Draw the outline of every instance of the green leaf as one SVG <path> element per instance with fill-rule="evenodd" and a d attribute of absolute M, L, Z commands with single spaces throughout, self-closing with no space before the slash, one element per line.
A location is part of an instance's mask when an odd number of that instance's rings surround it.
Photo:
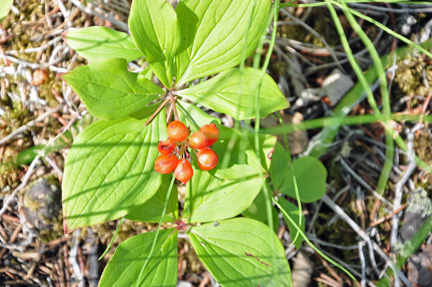
<path fill-rule="evenodd" d="M 259 176 L 257 170 L 250 167 L 244 164 L 239 165 L 235 164 L 232 167 L 223 169 L 219 168 L 215 171 L 215 176 L 221 179 L 232 180 L 238 180 L 245 179 L 245 177 L 255 177 Z"/>
<path fill-rule="evenodd" d="M 234 69 L 224 72 L 209 80 L 186 89 L 177 91 L 177 94 L 185 98 L 221 113 L 226 113 L 239 120 L 250 119 L 256 116 L 255 100 L 261 77 L 261 71 L 253 68 L 248 68 L 243 70 Z M 272 112 L 283 109 L 288 108 L 289 104 L 275 82 L 269 75 L 265 74 L 262 83 L 259 95 L 259 113 L 261 118 L 268 116 Z"/>
<path fill-rule="evenodd" d="M 242 214 L 243 216 L 260 221 L 268 225 L 267 208 L 267 206 L 264 194 L 264 190 L 261 190 L 261 191 L 257 196 L 249 207 Z M 277 210 L 274 208 L 270 202 L 273 220 L 273 228 L 276 234 L 278 231 L 278 225 L 279 219 Z"/>
<path fill-rule="evenodd" d="M 222 0 L 218 1 L 204 0 L 191 0 L 187 1 L 180 1 L 177 7 L 177 13 L 180 25 L 182 40 L 177 59 L 177 82 L 179 86 L 192 80 L 221 72 L 239 65 L 242 57 L 246 58 L 252 54 L 258 44 L 259 38 L 263 34 L 269 13 L 271 4 L 270 0 L 249 1 L 239 0 Z"/>
<path fill-rule="evenodd" d="M 211 116 L 210 115 L 194 105 L 181 100 L 177 100 L 177 105 L 180 105 L 179 109 L 178 109 L 180 121 L 184 122 L 190 128 L 192 132 L 199 130 L 195 126 L 191 119 L 192 118 L 199 127 L 210 123 L 221 124 L 221 120 Z"/>
<path fill-rule="evenodd" d="M 271 165 L 271 161 L 277 140 L 276 136 L 260 134 L 258 136 L 258 140 L 260 148 L 259 153 L 261 164 L 266 171 L 268 171 Z M 255 150 L 256 150 L 255 145 L 255 134 L 249 134 L 249 140 L 251 147 Z"/>
<path fill-rule="evenodd" d="M 13 0 L 2 0 L 0 3 L 0 20 L 2 20 L 7 16 L 11 9 L 13 2 Z"/>
<path fill-rule="evenodd" d="M 220 133 L 219 139 L 213 146 L 213 148 L 219 157 L 219 162 L 215 172 L 221 169 L 230 168 L 234 167 L 236 165 L 246 165 L 250 168 L 246 168 L 243 177 L 250 176 L 256 176 L 260 169 L 265 172 L 258 158 L 255 153 L 255 151 L 250 144 L 248 134 L 242 134 L 240 131 L 223 126 L 216 123 L 216 125 Z M 247 172 L 252 171 L 254 172 Z"/>
<path fill-rule="evenodd" d="M 206 267 L 221 286 L 228 287 L 246 287 L 255 286 L 292 287 L 290 267 L 286 258 L 284 248 L 274 232 L 267 226 L 260 222 L 246 218 L 235 218 L 231 219 L 207 224 L 197 227 L 193 227 L 188 235 L 197 254 Z"/>
<path fill-rule="evenodd" d="M 233 180 L 221 179 L 214 176 L 209 172 L 203 171 L 195 166 L 193 166 L 194 170 L 194 175 L 188 183 L 186 187 L 186 198 L 184 216 L 188 222 L 206 222 L 228 218 L 238 215 L 248 207 L 252 202 L 254 198 L 261 188 L 264 182 L 264 178 L 246 178 Z"/>
<path fill-rule="evenodd" d="M 326 185 L 327 171 L 324 165 L 317 159 L 313 157 L 303 157 L 298 159 L 293 163 L 294 173 L 296 177 L 300 199 L 302 202 L 309 203 L 319 200 L 326 192 Z M 295 195 L 292 173 L 290 172 L 286 175 L 286 179 L 280 191 L 285 194 L 294 198 L 298 198 Z"/>
<path fill-rule="evenodd" d="M 79 96 L 91 113 L 97 117 L 105 120 L 118 119 L 132 114 L 140 110 L 150 103 L 158 98 L 160 94 L 165 94 L 162 89 L 143 76 L 136 73 L 129 72 L 127 69 L 127 62 L 123 59 L 102 59 L 92 62 L 91 64 L 77 68 L 68 73 L 63 75 L 63 79 L 68 83 Z"/>
<path fill-rule="evenodd" d="M 149 80 L 152 81 L 153 77 L 153 72 L 150 66 L 147 66 L 144 70 L 139 73 L 142 77 L 143 76 Z"/>
<path fill-rule="evenodd" d="M 174 58 L 181 42 L 180 30 L 177 19 L 177 15 L 170 3 L 165 0 L 136 0 L 132 2 L 131 13 L 129 17 L 129 26 L 132 38 L 139 49 L 145 56 L 154 73 L 167 88 L 171 87 L 175 73 L 175 69 Z"/>
<path fill-rule="evenodd" d="M 158 102 L 146 106 L 137 111 L 130 115 L 128 116 L 138 119 L 146 119 L 150 117 L 157 108 L 161 105 L 162 101 L 158 101 Z"/>
<path fill-rule="evenodd" d="M 270 168 L 270 173 L 272 182 L 275 190 L 278 191 L 282 188 L 283 185 L 286 180 L 287 175 L 289 171 L 289 156 L 288 154 L 279 142 L 276 142 L 275 148 L 273 153 L 271 157 L 272 158 Z"/>
<path fill-rule="evenodd" d="M 261 222 L 265 222 L 267 219 L 267 211 L 265 199 L 264 192 L 265 191 L 261 190 L 256 197 L 252 203 L 242 214 L 244 216 L 257 220 Z"/>
<path fill-rule="evenodd" d="M 167 175 L 162 175 L 162 183 L 156 194 L 146 202 L 130 211 L 126 217 L 126 219 L 137 221 L 146 222 L 159 223 L 164 206 L 164 202 L 170 185 L 170 180 L 171 174 Z M 173 186 L 170 196 L 167 208 L 167 213 L 164 218 L 163 222 L 175 222 L 178 217 L 178 199 L 177 188 Z"/>
<path fill-rule="evenodd" d="M 271 209 L 272 213 L 273 227 L 273 231 L 277 234 L 279 230 L 279 214 L 275 207 L 273 205 Z M 269 225 L 268 220 L 267 218 L 266 220 L 262 222 L 265 223 L 267 225 Z"/>
<path fill-rule="evenodd" d="M 109 262 L 102 275 L 99 284 L 100 287 L 121 287 L 128 286 L 133 287 L 146 286 L 175 287 L 177 282 L 177 271 L 178 267 L 177 250 L 177 232 L 173 229 L 160 230 L 155 247 L 155 251 L 150 260 L 145 270 L 141 270 L 149 254 L 155 234 L 154 232 L 150 232 L 134 236 L 121 243 L 117 248 L 112 258 Z M 137 282 L 140 273 L 143 273 L 141 282 Z"/>
<path fill-rule="evenodd" d="M 83 57 L 91 61 L 103 58 L 122 58 L 129 62 L 137 59 L 143 57 L 143 55 L 136 47 L 130 36 L 128 34 L 104 27 L 98 26 L 91 27 L 69 31 L 63 34 L 63 36 L 66 42 L 71 48 L 75 50 Z"/>
<path fill-rule="evenodd" d="M 305 230 L 305 218 L 303 214 L 300 214 L 301 218 L 301 226 L 299 223 L 299 211 L 298 207 L 287 200 L 279 196 L 278 201 L 280 205 L 290 217 L 301 229 L 304 234 Z M 286 218 L 285 214 L 283 214 L 284 219 L 289 229 L 292 242 L 295 238 L 297 233 L 297 230 L 291 222 Z M 299 235 L 294 243 L 297 249 L 299 249 L 303 240 L 303 236 Z"/>
<path fill-rule="evenodd" d="M 157 144 L 161 137 L 166 135 L 164 117 L 158 116 L 148 127 L 144 126 L 145 120 L 140 121 L 133 118 L 128 118 L 112 121 L 99 121 L 86 128 L 75 140 L 66 160 L 62 188 L 63 208 L 65 220 L 65 232 L 69 232 L 77 228 L 106 222 L 124 216 L 135 208 L 143 204 L 155 194 L 161 185 L 161 174 L 154 172 L 154 162 L 158 154 L 157 149 Z"/>
<path fill-rule="evenodd" d="M 267 206 L 264 194 L 263 188 L 259 194 L 255 198 L 251 205 L 244 211 L 242 213 L 243 216 L 260 221 L 270 227 L 267 216 Z M 270 200 L 271 212 L 273 220 L 273 225 L 272 230 L 277 234 L 279 227 L 279 214 L 276 209 L 271 203 Z"/>
<path fill-rule="evenodd" d="M 325 194 L 326 188 L 327 171 L 324 165 L 317 159 L 313 157 L 303 157 L 296 160 L 293 164 L 293 168 L 301 201 L 308 203 L 313 202 L 321 198 Z M 288 154 L 278 142 L 275 148 L 270 169 L 270 173 L 275 190 L 290 196 L 296 198 L 293 180 L 292 170 L 288 167 Z"/>
<path fill-rule="evenodd" d="M 239 214 L 249 207 L 253 200 L 260 190 L 264 182 L 265 178 L 260 178 L 258 169 L 262 168 L 259 161 L 249 143 L 247 136 L 240 134 L 238 131 L 221 126 L 217 124 L 220 134 L 219 140 L 213 146 L 214 151 L 218 154 L 219 158 L 218 166 L 214 169 L 209 171 L 203 171 L 197 167 L 195 158 L 193 162 L 194 175 L 186 186 L 186 195 L 184 212 L 183 217 L 187 218 L 188 222 L 205 222 L 233 217 Z"/>

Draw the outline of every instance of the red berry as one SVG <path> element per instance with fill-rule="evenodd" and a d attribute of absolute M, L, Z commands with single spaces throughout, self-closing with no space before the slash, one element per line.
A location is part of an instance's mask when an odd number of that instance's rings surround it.
<path fill-rule="evenodd" d="M 178 161 L 177 167 L 175 169 L 174 174 L 176 178 L 177 179 L 183 183 L 185 184 L 192 178 L 193 174 L 193 170 L 191 164 L 185 159 L 180 159 L 182 160 Z"/>
<path fill-rule="evenodd" d="M 194 149 L 201 149 L 209 146 L 208 139 L 205 134 L 199 131 L 197 131 L 193 133 L 189 139 L 189 145 Z"/>
<path fill-rule="evenodd" d="M 166 139 L 168 140 L 162 141 L 158 144 L 158 151 L 162 154 L 167 155 L 172 153 L 176 146 L 174 142 L 170 139 Z"/>
<path fill-rule="evenodd" d="M 177 157 L 171 154 L 167 155 L 161 154 L 155 161 L 155 171 L 159 173 L 165 174 L 169 174 L 170 173 L 176 168 L 178 161 Z"/>
<path fill-rule="evenodd" d="M 210 146 L 212 145 L 218 140 L 219 136 L 219 131 L 216 125 L 217 124 L 209 124 L 202 126 L 200 129 L 200 131 L 206 135 L 208 139 L 208 146 Z"/>
<path fill-rule="evenodd" d="M 198 164 L 201 169 L 207 171 L 212 169 L 215 168 L 218 162 L 218 157 L 216 153 L 212 149 L 208 148 L 204 148 L 199 151 L 197 155 Z"/>
<path fill-rule="evenodd" d="M 172 121 L 167 127 L 167 133 L 170 139 L 171 139 L 176 142 L 182 142 L 186 140 L 189 135 L 189 131 L 185 124 L 179 121 Z"/>

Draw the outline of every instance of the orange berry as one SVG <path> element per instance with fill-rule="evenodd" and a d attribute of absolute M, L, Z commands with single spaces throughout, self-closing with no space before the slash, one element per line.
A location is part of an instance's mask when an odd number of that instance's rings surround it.
<path fill-rule="evenodd" d="M 201 169 L 207 171 L 212 169 L 215 168 L 218 162 L 218 157 L 216 153 L 212 149 L 208 148 L 204 148 L 199 151 L 197 155 L 198 164 Z"/>
<path fill-rule="evenodd" d="M 189 139 L 189 145 L 194 149 L 201 149 L 209 146 L 208 139 L 204 133 L 200 131 L 197 131 L 193 133 Z"/>
<path fill-rule="evenodd" d="M 174 174 L 176 178 L 177 179 L 183 183 L 185 184 L 192 178 L 193 174 L 193 170 L 191 164 L 185 159 L 181 159 L 180 161 L 179 159 L 177 166 L 174 171 Z"/>
<path fill-rule="evenodd" d="M 171 139 L 176 142 L 182 142 L 186 140 L 189 135 L 189 131 L 185 124 L 179 121 L 172 121 L 167 127 L 167 133 L 170 139 Z"/>
<path fill-rule="evenodd" d="M 208 139 L 208 146 L 210 146 L 212 145 L 218 140 L 219 136 L 219 131 L 216 125 L 217 124 L 209 124 L 202 126 L 200 129 L 200 131 L 206 135 Z"/>
<path fill-rule="evenodd" d="M 162 141 L 158 144 L 158 151 L 162 154 L 163 154 L 167 155 L 172 153 L 176 146 L 174 142 L 170 139 L 166 139 L 168 140 Z"/>
<path fill-rule="evenodd" d="M 177 157 L 171 154 L 167 155 L 161 154 L 155 161 L 155 171 L 159 173 L 165 174 L 169 174 L 170 173 L 176 168 L 178 161 Z"/>

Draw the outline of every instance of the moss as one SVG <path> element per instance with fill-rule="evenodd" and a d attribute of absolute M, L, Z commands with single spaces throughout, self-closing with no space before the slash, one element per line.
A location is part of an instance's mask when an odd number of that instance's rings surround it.
<path fill-rule="evenodd" d="M 432 162 L 432 139 L 430 131 L 421 131 L 418 136 L 415 137 L 414 142 L 414 147 L 413 147 L 416 154 L 424 161 L 431 166 Z"/>
<path fill-rule="evenodd" d="M 398 85 L 402 92 L 402 96 L 408 95 L 412 97 L 414 95 L 426 97 L 428 95 L 429 89 L 422 84 L 423 78 L 423 72 L 425 70 L 426 78 L 430 86 L 432 86 L 432 67 L 429 61 L 425 61 L 425 59 L 421 56 L 413 54 L 402 60 L 396 63 L 398 67 L 395 77 L 394 82 Z"/>
<path fill-rule="evenodd" d="M 338 242 L 344 245 L 353 245 L 357 244 L 356 238 L 353 235 L 354 231 L 351 230 L 350 226 L 348 226 L 344 220 L 338 219 L 333 224 L 329 225 L 329 222 L 333 219 L 334 213 L 319 212 L 318 219 L 314 226 L 315 226 L 315 232 L 317 237 L 327 242 Z M 340 259 L 346 260 L 357 255 L 355 250 L 341 250 L 336 248 L 330 247 L 326 247 L 327 251 L 332 254 L 340 254 Z M 351 209 L 347 209 L 346 211 L 351 218 L 357 218 L 354 217 Z M 308 220 L 306 218 L 306 223 Z"/>
<path fill-rule="evenodd" d="M 31 139 L 26 138 L 24 133 L 19 144 L 15 141 L 11 144 L 5 146 L 5 148 L 0 165 L 0 187 L 4 188 L 7 186 L 14 189 L 19 183 L 19 174 L 21 170 L 16 164 L 15 160 L 18 154 L 32 145 Z M 0 138 L 3 138 L 19 127 L 33 119 L 33 117 L 27 110 L 23 108 L 21 102 L 17 101 L 1 101 L 6 104 L 4 107 L 5 114 L 1 118 L 4 124 L 0 128 Z"/>

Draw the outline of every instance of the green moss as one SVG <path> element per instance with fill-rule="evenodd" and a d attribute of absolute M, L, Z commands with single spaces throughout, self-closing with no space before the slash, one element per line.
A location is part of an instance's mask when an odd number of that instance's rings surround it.
<path fill-rule="evenodd" d="M 432 140 L 430 131 L 421 131 L 418 136 L 415 137 L 414 142 L 414 147 L 413 147 L 416 154 L 424 161 L 431 166 L 432 162 Z"/>
<path fill-rule="evenodd" d="M 428 95 L 429 89 L 422 84 L 423 78 L 423 72 L 425 70 L 426 78 L 430 86 L 432 86 L 432 67 L 429 62 L 424 60 L 422 56 L 416 55 L 410 55 L 410 56 L 398 62 L 397 63 L 398 69 L 397 69 L 394 81 L 398 85 L 402 92 L 402 96 L 408 95 L 409 96 L 414 96 L 414 95 L 426 97 Z"/>

